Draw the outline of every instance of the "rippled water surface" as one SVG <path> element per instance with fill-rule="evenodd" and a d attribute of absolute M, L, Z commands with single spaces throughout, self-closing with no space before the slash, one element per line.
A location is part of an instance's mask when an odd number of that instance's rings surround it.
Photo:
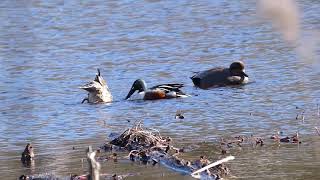
<path fill-rule="evenodd" d="M 185 146 L 198 145 L 196 149 L 187 155 L 191 160 L 203 154 L 213 158 L 219 158 L 219 152 L 215 152 L 214 144 L 222 137 L 253 134 L 267 139 L 278 130 L 290 135 L 298 131 L 303 143 L 299 145 L 291 144 L 278 146 L 270 141 L 262 148 L 250 148 L 229 152 L 237 157 L 229 163 L 233 178 L 258 179 L 316 179 L 320 177 L 320 137 L 316 133 L 314 127 L 320 125 L 317 109 L 320 91 L 319 80 L 320 70 L 316 63 L 312 64 L 298 56 L 294 48 L 283 41 L 279 33 L 273 31 L 271 25 L 258 18 L 256 10 L 256 2 L 252 0 L 178 1 L 153 0 L 139 1 L 78 1 L 2 0 L 0 5 L 0 172 L 3 179 L 14 179 L 23 174 L 53 173 L 60 176 L 66 176 L 70 173 L 80 174 L 86 172 L 86 167 L 82 167 L 81 158 L 85 158 L 84 147 L 91 145 L 96 147 L 103 143 L 111 132 L 121 132 L 132 125 L 137 120 L 141 120 L 146 127 L 156 128 L 163 134 L 173 137 L 176 146 Z M 195 72 L 217 66 L 228 66 L 233 61 L 242 58 L 245 63 L 252 83 L 241 87 L 229 87 L 204 90 L 194 88 L 189 77 Z M 123 101 L 133 81 L 138 78 L 142 78 L 151 86 L 160 83 L 185 83 L 184 91 L 193 96 L 189 98 L 140 102 Z M 136 173 L 131 179 L 183 179 L 190 178 L 162 167 L 154 167 L 121 162 L 115 163 L 108 162 L 103 165 L 102 173 Z M 80 103 L 86 94 L 79 86 L 93 79 L 96 72 L 96 68 L 100 68 L 115 99 L 111 104 L 90 105 Z M 320 29 L 320 1 L 303 0 L 298 3 L 302 13 L 302 27 L 306 30 L 316 31 Z M 36 156 L 33 167 L 24 167 L 20 161 L 20 155 L 28 141 L 34 144 Z M 305 108 L 305 121 L 296 120 L 296 114 Z M 181 120 L 173 119 L 177 109 L 184 113 L 185 119 Z M 315 59 L 319 60 L 319 47 L 315 52 Z"/>

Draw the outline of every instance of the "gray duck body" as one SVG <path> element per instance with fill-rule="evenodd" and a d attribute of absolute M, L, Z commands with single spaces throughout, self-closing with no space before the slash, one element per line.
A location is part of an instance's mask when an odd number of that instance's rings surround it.
<path fill-rule="evenodd" d="M 226 86 L 231 85 L 235 85 L 246 84 L 248 81 L 248 77 L 249 76 L 244 73 L 244 66 L 242 62 L 235 62 L 230 65 L 230 68 L 221 68 L 221 67 L 209 69 L 209 70 L 202 71 L 198 73 L 191 77 L 192 80 L 195 86 L 200 88 L 202 89 L 206 89 L 214 87 Z"/>

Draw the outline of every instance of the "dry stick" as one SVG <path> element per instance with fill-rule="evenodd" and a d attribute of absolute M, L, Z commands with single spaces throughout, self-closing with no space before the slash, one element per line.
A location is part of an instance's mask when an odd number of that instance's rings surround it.
<path fill-rule="evenodd" d="M 235 157 L 233 156 L 229 156 L 225 158 L 217 161 L 206 166 L 192 173 L 191 176 L 195 178 L 200 179 L 200 177 L 199 173 L 200 173 L 210 168 L 218 165 L 228 161 L 231 160 L 235 159 Z"/>
<path fill-rule="evenodd" d="M 87 159 L 89 166 L 89 180 L 99 180 L 100 176 L 99 178 L 100 165 L 98 161 L 97 163 L 95 159 L 96 152 L 94 151 L 92 151 L 92 147 L 90 145 L 87 150 Z"/>
<path fill-rule="evenodd" d="M 316 126 L 315 128 L 316 130 L 319 136 L 320 136 L 320 131 Z"/>

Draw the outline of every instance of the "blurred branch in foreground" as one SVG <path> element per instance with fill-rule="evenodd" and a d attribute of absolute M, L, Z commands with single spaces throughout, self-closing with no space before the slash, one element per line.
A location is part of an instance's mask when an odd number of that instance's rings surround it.
<path fill-rule="evenodd" d="M 274 27 L 277 31 L 281 32 L 285 41 L 291 45 L 295 47 L 300 59 L 302 59 L 310 63 L 314 63 L 317 58 L 316 56 L 317 46 L 320 41 L 320 35 L 319 37 L 320 32 L 315 30 L 306 32 L 307 31 L 301 32 L 303 31 L 302 26 L 302 21 L 300 10 L 295 0 L 259 0 L 257 9 L 260 15 L 267 20 L 271 21 Z"/>

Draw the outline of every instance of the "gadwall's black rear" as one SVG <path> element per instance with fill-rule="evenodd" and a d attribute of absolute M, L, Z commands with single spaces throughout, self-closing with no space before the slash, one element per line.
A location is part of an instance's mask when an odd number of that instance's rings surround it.
<path fill-rule="evenodd" d="M 231 64 L 229 68 L 215 68 L 200 72 L 191 77 L 192 80 L 195 86 L 204 89 L 215 87 L 231 85 L 238 85 L 247 83 L 249 79 L 248 80 L 248 75 L 245 73 L 244 66 L 243 62 L 239 61 L 236 61 Z"/>

